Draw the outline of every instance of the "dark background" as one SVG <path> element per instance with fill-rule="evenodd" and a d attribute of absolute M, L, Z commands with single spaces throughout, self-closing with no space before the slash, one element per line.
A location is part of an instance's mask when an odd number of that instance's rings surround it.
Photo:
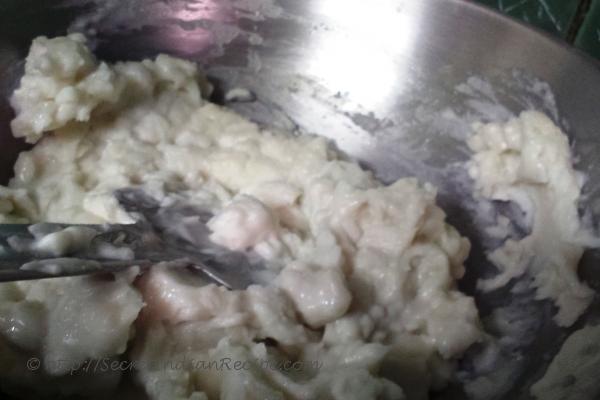
<path fill-rule="evenodd" d="M 473 0 L 479 3 L 499 10 L 508 15 L 528 23 L 565 40 L 598 59 L 600 59 L 600 0 Z"/>

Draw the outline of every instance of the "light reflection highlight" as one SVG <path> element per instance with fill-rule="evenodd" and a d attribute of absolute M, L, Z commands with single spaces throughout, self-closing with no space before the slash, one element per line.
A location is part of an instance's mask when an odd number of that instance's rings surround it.
<path fill-rule="evenodd" d="M 415 17 L 415 12 L 408 12 L 407 7 L 414 7 L 414 2 L 402 2 L 386 0 L 365 1 L 359 0 L 328 0 L 316 2 L 317 11 L 329 20 L 331 29 L 321 34 L 317 31 L 312 35 L 314 41 L 311 45 L 315 55 L 307 63 L 307 73 L 324 81 L 325 86 L 335 91 L 348 92 L 352 98 L 367 109 L 374 110 L 384 110 L 403 88 L 399 85 L 406 80 L 398 79 L 399 74 L 409 73 L 411 67 L 409 57 L 404 56 L 412 51 L 417 44 L 419 19 Z"/>

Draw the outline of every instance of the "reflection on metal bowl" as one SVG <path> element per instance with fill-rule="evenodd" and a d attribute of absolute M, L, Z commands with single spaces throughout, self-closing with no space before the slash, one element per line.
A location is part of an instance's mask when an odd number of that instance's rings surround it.
<path fill-rule="evenodd" d="M 600 85 L 600 69 L 597 63 L 565 45 L 488 10 L 463 1 L 359 0 L 207 0 L 167 2 L 159 1 L 27 1 L 5 0 L 0 17 L 0 183 L 6 183 L 18 152 L 27 146 L 11 137 L 8 124 L 12 114 L 7 99 L 21 72 L 22 60 L 32 38 L 39 35 L 53 36 L 70 31 L 80 31 L 90 38 L 98 58 L 110 60 L 140 59 L 163 51 L 199 62 L 217 87 L 214 99 L 221 102 L 228 88 L 248 88 L 258 101 L 233 103 L 231 107 L 259 123 L 326 135 L 344 152 L 357 159 L 386 182 L 411 174 L 440 188 L 439 200 L 454 225 L 473 241 L 473 250 L 461 289 L 475 296 L 483 318 L 493 309 L 509 305 L 521 307 L 528 318 L 523 329 L 513 331 L 511 353 L 519 360 L 511 365 L 511 385 L 494 388 L 499 399 L 527 398 L 528 387 L 538 378 L 569 332 L 553 325 L 551 304 L 510 296 L 508 290 L 484 295 L 475 291 L 475 280 L 492 269 L 483 256 L 487 245 L 479 239 L 482 227 L 472 209 L 471 187 L 462 163 L 469 157 L 464 141 L 469 133 L 469 122 L 500 120 L 530 108 L 544 111 L 571 136 L 578 167 L 590 178 L 585 188 L 586 203 L 594 211 L 600 191 L 600 166 L 596 159 L 600 144 L 596 136 L 600 125 L 597 96 Z M 593 289 L 600 290 L 600 273 L 596 267 L 598 254 L 588 251 L 580 267 L 582 277 Z M 470 357 L 477 354 L 477 348 L 465 357 L 459 377 L 463 382 L 471 380 Z M 442 398 L 465 398 L 460 383 L 435 396 Z M 598 300 L 575 327 L 597 316 Z"/>

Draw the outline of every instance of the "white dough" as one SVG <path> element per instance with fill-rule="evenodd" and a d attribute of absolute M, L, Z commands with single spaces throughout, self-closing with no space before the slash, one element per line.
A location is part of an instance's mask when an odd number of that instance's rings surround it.
<path fill-rule="evenodd" d="M 159 265 L 135 280 L 108 282 L 111 298 L 101 296 L 83 277 L 36 282 L 13 313 L 28 322 L 27 310 L 39 302 L 51 308 L 47 325 L 40 332 L 50 344 L 34 351 L 40 357 L 110 357 L 125 351 L 125 334 L 144 301 L 128 355 L 139 364 L 133 374 L 152 399 L 256 398 L 267 399 L 402 399 L 405 391 L 415 398 L 425 398 L 430 387 L 440 387 L 450 379 L 453 361 L 482 336 L 474 300 L 458 291 L 455 283 L 463 274 L 470 243 L 445 222 L 445 213 L 435 204 L 436 190 L 413 179 L 402 179 L 386 187 L 357 165 L 340 159 L 323 138 L 264 130 L 238 115 L 202 99 L 209 86 L 194 64 L 162 55 L 155 59 L 109 65 L 95 61 L 79 35 L 52 39 L 36 38 L 27 60 L 26 74 L 12 99 L 18 114 L 12 125 L 15 135 L 37 143 L 33 149 L 20 155 L 10 188 L 0 188 L 0 221 L 20 220 L 82 223 L 131 222 L 112 196 L 115 189 L 139 184 L 159 200 L 171 198 L 212 209 L 216 216 L 209 223 L 214 241 L 235 250 L 253 250 L 269 259 L 279 277 L 269 286 L 252 286 L 243 291 L 229 291 Z M 198 360 L 217 360 L 225 357 L 250 363 L 247 370 L 229 372 L 183 364 L 183 368 L 156 368 L 149 362 L 164 364 L 182 357 Z M 263 366 L 265 360 L 302 361 L 303 369 L 296 374 Z M 31 335 L 0 335 L 0 341 L 19 341 L 31 349 Z M 0 377 L 10 374 L 0 362 Z M 394 374 L 379 375 L 384 366 Z M 32 297 L 34 288 L 44 295 Z M 60 333 L 72 339 L 61 342 Z M 274 340 L 275 346 L 259 343 Z M 85 315 L 77 325 L 73 319 Z M 53 369 L 55 376 L 65 371 Z"/>
<path fill-rule="evenodd" d="M 276 223 L 269 209 L 261 202 L 249 196 L 244 195 L 240 199 L 236 199 L 208 222 L 208 226 L 212 233 L 210 238 L 214 242 L 235 251 L 241 251 L 249 249 L 270 238 L 275 237 L 277 228 Z"/>
<path fill-rule="evenodd" d="M 500 247 L 489 254 L 489 259 L 501 270 L 497 276 L 479 282 L 479 288 L 486 290 L 496 289 L 527 272 L 532 275 L 537 299 L 552 299 L 558 308 L 555 320 L 560 326 L 569 326 L 582 314 L 592 300 L 594 292 L 577 278 L 577 266 L 586 246 L 598 246 L 598 240 L 582 228 L 578 214 L 578 203 L 581 191 L 581 180 L 573 168 L 568 140 L 565 134 L 547 117 L 539 112 L 528 111 L 505 123 L 476 124 L 475 134 L 467 141 L 473 153 L 470 173 L 481 195 L 492 200 L 513 201 L 520 206 L 531 226 L 531 233 L 520 240 L 509 239 Z"/>
<path fill-rule="evenodd" d="M 97 231 L 93 229 L 80 226 L 71 226 L 56 232 L 51 233 L 37 239 L 34 244 L 33 249 L 48 254 L 55 257 L 68 254 L 72 252 L 86 249 L 90 244 L 92 239 L 99 234 Z"/>
<path fill-rule="evenodd" d="M 286 267 L 279 276 L 280 285 L 292 300 L 305 321 L 313 328 L 323 327 L 329 322 L 333 322 L 346 313 L 351 301 L 351 294 L 347 288 L 344 276 L 339 270 L 332 268 L 312 270 L 306 266 L 301 264 Z"/>
<path fill-rule="evenodd" d="M 530 392 L 536 399 L 543 400 L 575 399 L 582 400 L 594 400 L 600 396 L 600 382 L 598 378 L 598 372 L 600 368 L 600 325 L 587 326 L 572 333 L 563 344 L 562 348 L 552 361 L 544 375 L 541 379 L 531 386 Z"/>

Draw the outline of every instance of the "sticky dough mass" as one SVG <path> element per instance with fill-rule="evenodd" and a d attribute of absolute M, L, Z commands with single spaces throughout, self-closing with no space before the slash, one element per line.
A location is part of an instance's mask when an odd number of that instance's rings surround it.
<path fill-rule="evenodd" d="M 110 279 L 95 276 L 0 284 L 0 377 L 7 389 L 31 382 L 30 389 L 45 393 L 83 393 L 116 387 L 120 371 L 68 374 L 74 362 L 125 358 L 138 363 L 133 375 L 152 399 L 258 398 L 265 399 L 393 399 L 426 397 L 428 389 L 442 386 L 450 377 L 455 359 L 482 336 L 475 301 L 457 290 L 454 282 L 463 275 L 470 243 L 445 221 L 445 214 L 435 203 L 436 189 L 409 178 L 385 186 L 353 162 L 343 160 L 323 138 L 262 129 L 233 112 L 203 100 L 211 87 L 193 63 L 163 55 L 142 62 L 100 63 L 90 54 L 81 35 L 34 40 L 26 64 L 26 73 L 11 101 L 18 114 L 12 124 L 13 133 L 37 145 L 20 155 L 9 187 L 0 187 L 0 222 L 46 221 L 79 223 L 132 222 L 111 195 L 116 188 L 140 185 L 156 198 L 201 205 L 216 214 L 208 224 L 214 241 L 233 249 L 251 249 L 266 259 L 278 275 L 268 286 L 252 286 L 242 291 L 229 291 L 183 271 L 157 266 L 139 276 L 136 269 Z M 191 361 L 225 359 L 248 361 L 244 370 L 230 371 L 199 367 Z M 291 360 L 301 362 L 298 372 L 265 367 L 264 361 Z M 25 361 L 34 355 L 43 361 L 40 371 L 26 370 Z M 182 369 L 173 365 L 184 358 Z"/>
<path fill-rule="evenodd" d="M 571 326 L 593 301 L 594 291 L 578 279 L 577 268 L 586 247 L 598 247 L 600 241 L 582 225 L 578 212 L 578 207 L 583 181 L 582 176 L 573 169 L 568 138 L 548 117 L 538 111 L 527 111 L 507 122 L 483 124 L 478 123 L 474 127 L 475 134 L 468 140 L 468 145 L 474 153 L 471 161 L 470 174 L 480 195 L 491 200 L 510 201 L 520 206 L 531 231 L 522 238 L 507 238 L 503 245 L 488 254 L 489 259 L 499 268 L 499 275 L 478 282 L 479 288 L 488 291 L 504 286 L 511 280 L 527 273 L 533 278 L 532 284 L 536 292 L 536 299 L 548 299 L 553 301 L 559 310 L 553 318 L 559 326 Z"/>

